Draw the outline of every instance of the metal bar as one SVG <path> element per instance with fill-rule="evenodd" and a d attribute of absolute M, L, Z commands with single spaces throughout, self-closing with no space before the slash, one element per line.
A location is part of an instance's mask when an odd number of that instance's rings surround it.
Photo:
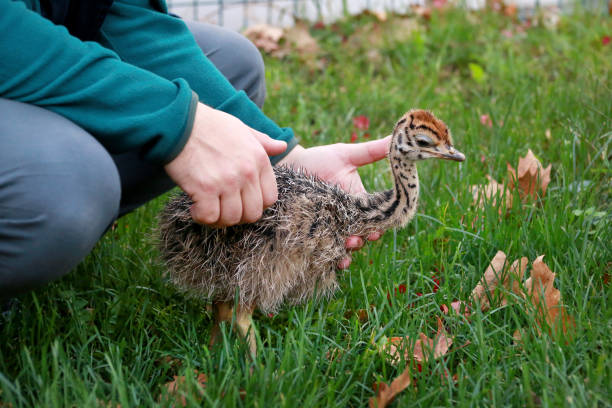
<path fill-rule="evenodd" d="M 242 22 L 243 28 L 246 28 L 248 25 L 248 0 L 243 0 L 243 24 Z"/>

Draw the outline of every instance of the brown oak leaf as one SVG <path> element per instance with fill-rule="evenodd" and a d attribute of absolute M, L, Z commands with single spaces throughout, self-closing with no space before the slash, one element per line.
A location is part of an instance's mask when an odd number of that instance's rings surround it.
<path fill-rule="evenodd" d="M 409 386 L 412 382 L 411 371 L 409 364 L 402 373 L 392 381 L 390 386 L 383 382 L 378 383 L 375 387 L 376 396 L 369 399 L 369 408 L 385 408 L 395 397 L 399 393 Z"/>
<path fill-rule="evenodd" d="M 280 41 L 283 36 L 283 32 L 282 28 L 276 27 L 266 24 L 257 24 L 259 25 L 254 25 L 246 29 L 243 34 L 260 49 L 268 53 L 272 53 L 280 49 Z"/>
<path fill-rule="evenodd" d="M 528 263 L 528 259 L 524 257 L 519 260 L 515 260 L 510 267 L 508 267 L 506 254 L 502 251 L 498 251 L 490 263 L 481 279 L 471 294 L 472 299 L 480 304 L 482 311 L 489 309 L 491 300 L 498 300 L 501 305 L 506 305 L 507 301 L 505 291 L 510 291 L 518 295 L 522 295 L 521 284 Z M 497 287 L 502 289 L 496 292 Z"/>
<path fill-rule="evenodd" d="M 181 407 L 187 407 L 187 401 L 185 396 L 186 380 L 186 376 L 173 376 L 173 381 L 164 384 L 165 389 L 165 393 L 160 396 L 160 402 L 168 401 L 172 397 L 177 399 L 176 404 Z M 198 390 L 199 393 L 198 398 L 200 397 L 206 387 L 208 379 L 206 374 L 194 370 L 194 375 L 198 385 L 202 388 Z"/>
<path fill-rule="evenodd" d="M 453 342 L 453 338 L 446 330 L 440 318 L 437 318 L 438 329 L 436 334 L 432 340 L 422 332 L 418 334 L 419 338 L 412 345 L 411 349 L 409 345 L 412 343 L 409 336 L 401 337 L 392 337 L 387 340 L 387 344 L 384 350 L 389 357 L 392 364 L 398 364 L 401 360 L 401 350 L 404 354 L 404 360 L 408 362 L 414 360 L 420 363 L 428 361 L 430 356 L 436 359 L 446 354 Z"/>
<path fill-rule="evenodd" d="M 285 29 L 283 37 L 290 46 L 301 55 L 315 55 L 321 50 L 317 42 L 311 35 L 308 25 L 304 22 L 299 21 L 290 28 Z"/>
<path fill-rule="evenodd" d="M 411 372 L 411 367 L 413 362 L 417 362 L 416 367 L 420 369 L 420 363 L 426 362 L 432 357 L 436 359 L 446 355 L 453 342 L 453 338 L 446 330 L 440 318 L 436 318 L 438 327 L 436 335 L 431 339 L 423 333 L 419 333 L 419 339 L 415 341 L 412 347 L 402 347 L 410 344 L 410 339 L 408 336 L 404 337 L 393 337 L 388 340 L 388 345 L 385 349 L 386 353 L 390 356 L 392 364 L 397 364 L 401 359 L 400 349 L 403 349 L 404 355 L 404 360 L 408 362 L 404 371 L 397 377 L 392 382 L 390 386 L 383 382 L 379 383 L 376 388 L 376 396 L 370 399 L 369 404 L 371 408 L 376 407 L 380 408 L 384 407 L 393 400 L 398 393 L 402 391 L 412 383 Z"/>
<path fill-rule="evenodd" d="M 531 301 L 535 308 L 536 317 L 536 321 L 539 327 L 547 327 L 554 333 L 559 334 L 560 328 L 564 335 L 572 334 L 568 330 L 575 328 L 575 323 L 573 318 L 569 316 L 566 310 L 561 304 L 561 292 L 553 286 L 556 274 L 552 272 L 548 266 L 542 260 L 545 255 L 541 255 L 533 261 L 531 276 L 525 281 L 526 295 Z"/>
<path fill-rule="evenodd" d="M 477 185 L 473 185 L 469 188 L 473 196 L 473 205 L 482 208 L 484 207 L 485 203 L 490 203 L 493 207 L 497 206 L 498 200 L 505 200 L 506 208 L 512 208 L 512 195 L 508 189 L 502 184 L 498 182 L 489 175 L 486 176 L 489 183 L 485 185 L 481 184 Z M 500 211 L 501 213 L 501 206 Z"/>
<path fill-rule="evenodd" d="M 545 169 L 540 162 L 529 148 L 527 155 L 519 158 L 518 166 L 516 170 L 508 163 L 507 166 L 509 178 L 509 189 L 513 190 L 517 185 L 520 198 L 524 202 L 531 198 L 535 199 L 539 197 L 544 197 L 549 183 L 551 179 L 550 176 L 552 165 L 549 164 Z"/>

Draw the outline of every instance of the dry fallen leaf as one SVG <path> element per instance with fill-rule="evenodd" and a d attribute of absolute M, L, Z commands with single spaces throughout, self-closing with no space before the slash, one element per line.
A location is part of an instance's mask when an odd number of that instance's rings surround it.
<path fill-rule="evenodd" d="M 449 306 L 445 304 L 441 305 L 441 311 L 446 315 L 450 314 L 450 310 L 452 310 L 459 315 L 462 315 L 467 318 L 471 315 L 470 304 L 462 301 L 452 301 L 449 309 Z"/>
<path fill-rule="evenodd" d="M 436 359 L 446 354 L 453 342 L 453 337 L 450 337 L 439 317 L 437 320 L 438 328 L 436 335 L 431 339 L 423 333 L 419 333 L 419 339 L 415 341 L 410 349 L 411 340 L 409 336 L 401 337 L 392 337 L 387 340 L 387 345 L 382 349 L 389 356 L 391 364 L 398 364 L 401 360 L 401 350 L 404 354 L 404 361 L 410 362 L 414 360 L 420 363 L 428 361 L 433 352 L 433 358 Z"/>
<path fill-rule="evenodd" d="M 385 383 L 379 383 L 376 392 L 376 397 L 370 399 L 369 403 L 371 408 L 376 407 L 380 408 L 384 407 L 394 399 L 396 395 L 407 387 L 412 383 L 411 373 L 411 366 L 413 362 L 417 362 L 417 368 L 419 364 L 428 361 L 431 356 L 436 359 L 447 354 L 449 349 L 453 343 L 453 338 L 446 330 L 440 318 L 436 318 L 438 327 L 436 334 L 432 340 L 423 333 L 419 333 L 419 339 L 413 344 L 412 349 L 404 346 L 410 344 L 410 339 L 408 336 L 404 337 L 393 337 L 388 339 L 387 345 L 383 350 L 390 356 L 392 364 L 397 364 L 401 359 L 400 349 L 404 350 L 404 360 L 408 362 L 405 369 L 389 386 Z"/>
<path fill-rule="evenodd" d="M 395 397 L 395 396 L 406 388 L 413 382 L 410 373 L 410 366 L 408 365 L 402 373 L 392 381 L 390 386 L 383 382 L 379 383 L 376 388 L 376 397 L 370 398 L 369 403 L 369 408 L 385 408 Z"/>
<path fill-rule="evenodd" d="M 486 176 L 489 182 L 487 185 L 473 185 L 469 188 L 473 196 L 473 204 L 481 208 L 488 202 L 493 206 L 497 206 L 497 200 L 502 198 L 505 199 L 506 208 L 512 208 L 512 196 L 505 186 L 494 179 L 489 175 Z"/>
<path fill-rule="evenodd" d="M 280 41 L 283 36 L 283 31 L 281 28 L 272 26 L 265 24 L 258 24 L 248 28 L 242 33 L 259 48 L 268 53 L 272 53 L 280 49 Z"/>
<path fill-rule="evenodd" d="M 345 311 L 344 316 L 345 319 L 350 319 L 353 315 L 357 316 L 360 323 L 364 323 L 368 321 L 369 319 L 368 310 L 364 309 L 359 309 L 355 310 L 349 309 Z M 375 309 L 375 305 L 371 304 L 369 308 L 370 312 L 371 312 Z"/>
<path fill-rule="evenodd" d="M 513 3 L 504 6 L 503 13 L 505 16 L 513 18 L 517 17 L 518 11 L 517 5 Z"/>
<path fill-rule="evenodd" d="M 388 17 L 388 15 L 386 11 L 382 10 L 375 10 L 365 9 L 360 15 L 368 16 L 369 15 L 374 16 L 379 22 L 383 22 L 387 21 Z M 360 16 L 355 16 L 358 17 Z"/>
<path fill-rule="evenodd" d="M 512 190 L 517 186 L 521 200 L 524 202 L 530 198 L 536 198 L 545 196 L 547 187 L 550 182 L 551 164 L 545 169 L 529 148 L 527 155 L 519 158 L 518 166 L 516 171 L 510 164 L 507 164 L 509 179 L 509 189 Z"/>
<path fill-rule="evenodd" d="M 160 396 L 160 402 L 168 401 L 169 398 L 173 397 L 177 399 L 177 405 L 183 407 L 187 406 L 187 402 L 184 394 L 185 388 L 186 376 L 173 376 L 173 381 L 168 382 L 164 386 L 166 389 L 166 393 L 167 394 Z M 200 373 L 196 370 L 194 370 L 194 374 L 196 378 L 197 383 L 201 388 L 199 391 L 200 395 L 205 388 L 208 380 L 206 374 Z"/>
<path fill-rule="evenodd" d="M 568 315 L 566 310 L 561 304 L 561 292 L 553 286 L 555 275 L 550 269 L 542 260 L 545 255 L 541 255 L 533 262 L 531 276 L 525 281 L 526 294 L 531 301 L 535 308 L 536 317 L 536 321 L 539 327 L 547 327 L 551 329 L 553 333 L 560 334 L 559 329 L 561 329 L 564 335 L 572 334 L 568 331 L 576 326 L 572 317 Z"/>
<path fill-rule="evenodd" d="M 506 261 L 506 254 L 502 251 L 498 251 L 491 261 L 479 283 L 472 291 L 471 296 L 475 302 L 479 303 L 483 311 L 487 310 L 490 306 L 490 300 L 498 299 L 501 305 L 506 305 L 507 301 L 506 296 L 503 290 L 508 290 L 518 295 L 521 295 L 521 283 L 527 266 L 528 260 L 526 257 L 516 260 L 509 268 Z M 498 286 L 503 291 L 495 293 Z"/>
<path fill-rule="evenodd" d="M 292 27 L 284 29 L 265 24 L 255 25 L 246 29 L 243 34 L 260 49 L 269 54 L 277 58 L 283 58 L 292 52 L 296 52 L 303 57 L 312 57 L 317 55 L 320 50 L 318 43 L 310 34 L 309 27 L 305 22 L 297 21 Z"/>
<path fill-rule="evenodd" d="M 424 362 L 428 360 L 430 355 L 430 352 L 433 351 L 433 358 L 436 359 L 447 354 L 449 349 L 453 342 L 453 337 L 449 336 L 440 318 L 437 318 L 438 329 L 434 339 L 430 339 L 421 333 L 420 334 L 420 340 L 416 341 L 413 353 L 414 358 L 419 362 Z"/>
<path fill-rule="evenodd" d="M 428 7 L 420 5 L 411 5 L 411 8 L 414 13 L 418 16 L 423 18 L 426 20 L 430 20 L 431 18 L 431 14 L 432 12 L 430 7 Z"/>
<path fill-rule="evenodd" d="M 285 30 L 283 37 L 290 46 L 301 55 L 313 55 L 318 53 L 320 49 L 317 42 L 310 34 L 308 26 L 305 22 L 298 22 L 291 27 Z"/>

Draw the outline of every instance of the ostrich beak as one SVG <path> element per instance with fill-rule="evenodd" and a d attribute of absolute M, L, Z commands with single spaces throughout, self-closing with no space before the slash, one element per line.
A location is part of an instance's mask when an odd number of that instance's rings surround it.
<path fill-rule="evenodd" d="M 442 159 L 449 160 L 451 160 L 461 162 L 465 160 L 465 155 L 457 150 L 453 147 L 451 146 L 445 151 L 439 151 L 437 152 L 437 156 Z"/>
<path fill-rule="evenodd" d="M 451 147 L 448 154 L 444 155 L 444 159 L 456 161 L 461 162 L 465 160 L 465 155 L 457 150 Z"/>

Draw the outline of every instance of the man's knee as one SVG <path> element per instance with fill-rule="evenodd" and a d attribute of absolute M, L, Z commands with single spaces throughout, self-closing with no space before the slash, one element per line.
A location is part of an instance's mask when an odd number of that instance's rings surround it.
<path fill-rule="evenodd" d="M 113 161 L 107 151 L 85 131 L 65 119 L 36 107 L 29 107 L 0 100 L 0 104 L 12 112 L 11 121 L 0 119 L 0 134 L 3 140 L 0 144 L 0 204 L 2 215 L 0 219 L 0 297 L 13 294 L 39 285 L 67 273 L 86 256 L 118 213 L 121 191 L 118 173 Z"/>
<path fill-rule="evenodd" d="M 47 185 L 41 185 L 33 179 L 34 183 L 24 183 L 19 187 L 19 206 L 0 204 L 3 208 L 4 216 L 0 224 L 0 298 L 4 294 L 24 291 L 56 279 L 66 274 L 76 266 L 92 249 L 118 214 L 121 193 L 119 180 L 116 169 L 111 159 L 104 159 L 88 156 L 89 163 L 70 163 L 69 167 L 64 167 L 65 174 L 57 174 L 57 177 L 46 177 Z"/>

